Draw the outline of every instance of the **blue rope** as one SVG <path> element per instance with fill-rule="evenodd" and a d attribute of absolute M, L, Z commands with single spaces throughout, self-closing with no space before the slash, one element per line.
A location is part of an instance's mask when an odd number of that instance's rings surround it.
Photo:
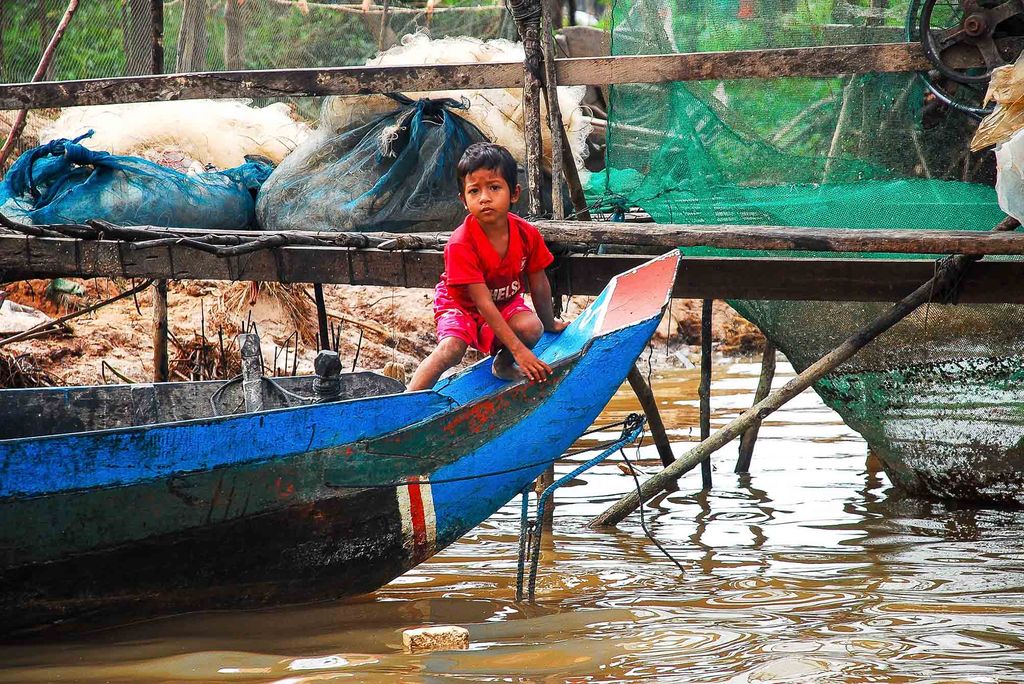
<path fill-rule="evenodd" d="M 555 490 L 574 479 L 575 477 L 605 460 L 611 455 L 636 439 L 642 434 L 646 418 L 639 414 L 632 414 L 626 419 L 621 437 L 603 451 L 555 481 L 542 492 L 538 499 L 536 519 L 534 523 L 531 556 L 531 563 L 528 592 L 529 601 L 535 601 L 535 588 L 539 562 L 541 542 L 543 533 L 543 519 L 547 504 Z M 521 598 L 521 577 L 517 585 L 517 599 Z M 524 534 L 521 534 L 521 549 L 523 549 Z M 521 551 L 520 563 L 522 566 L 523 560 Z M 523 507 L 525 512 L 526 504 L 525 497 Z"/>

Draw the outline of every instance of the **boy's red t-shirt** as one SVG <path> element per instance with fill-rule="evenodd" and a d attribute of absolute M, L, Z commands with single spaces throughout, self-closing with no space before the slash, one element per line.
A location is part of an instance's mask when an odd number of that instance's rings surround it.
<path fill-rule="evenodd" d="M 437 289 L 444 288 L 449 298 L 465 311 L 476 312 L 476 307 L 464 288 L 449 286 L 485 283 L 491 293 L 492 299 L 499 309 L 517 295 L 524 291 L 524 274 L 542 270 L 552 263 L 554 258 L 537 229 L 528 222 L 514 214 L 508 213 L 509 233 L 508 247 L 504 258 L 500 258 L 474 216 L 470 215 L 452 234 L 444 251 L 445 269 Z"/>

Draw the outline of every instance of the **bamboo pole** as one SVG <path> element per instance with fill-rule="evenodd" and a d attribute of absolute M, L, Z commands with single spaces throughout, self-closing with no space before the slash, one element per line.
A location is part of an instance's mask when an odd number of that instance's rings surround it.
<path fill-rule="evenodd" d="M 712 333 L 713 299 L 704 299 L 702 303 L 701 326 L 701 361 L 700 372 L 701 376 L 698 390 L 699 406 L 700 437 L 702 442 L 710 437 L 710 405 L 712 362 Z M 709 491 L 712 486 L 710 455 L 701 462 L 702 482 L 702 488 Z"/>
<path fill-rule="evenodd" d="M 57 47 L 61 41 L 66 30 L 79 4 L 79 0 L 70 0 L 66 9 L 48 44 L 46 45 L 37 68 L 32 77 L 32 82 L 38 82 L 44 79 L 52 61 Z M 0 152 L 0 168 L 2 168 L 21 133 L 25 125 L 28 110 L 23 108 L 18 111 L 6 141 Z"/>
<path fill-rule="evenodd" d="M 888 311 L 849 337 L 837 347 L 780 388 L 678 459 L 670 466 L 648 479 L 641 485 L 639 494 L 635 491 L 623 497 L 590 523 L 591 527 L 614 526 L 647 500 L 663 490 L 668 483 L 676 480 L 706 458 L 744 432 L 755 423 L 773 412 L 849 359 L 859 350 L 925 303 L 936 300 L 943 301 L 955 293 L 956 285 L 966 268 L 975 259 L 962 255 L 955 255 L 938 262 L 935 275 Z"/>
<path fill-rule="evenodd" d="M 762 358 L 760 376 L 753 403 L 756 405 L 765 399 L 770 392 L 776 368 L 776 349 L 770 341 L 766 341 Z M 762 421 L 758 420 L 740 436 L 739 455 L 734 470 L 736 474 L 749 472 L 749 468 L 755 443 Z"/>

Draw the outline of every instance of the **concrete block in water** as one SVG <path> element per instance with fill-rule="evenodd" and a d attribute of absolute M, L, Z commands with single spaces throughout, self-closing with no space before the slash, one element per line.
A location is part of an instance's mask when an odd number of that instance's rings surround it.
<path fill-rule="evenodd" d="M 469 632 L 465 628 L 457 626 L 436 626 L 406 630 L 403 633 L 403 642 L 406 653 L 420 653 L 444 650 L 466 650 L 469 646 Z"/>

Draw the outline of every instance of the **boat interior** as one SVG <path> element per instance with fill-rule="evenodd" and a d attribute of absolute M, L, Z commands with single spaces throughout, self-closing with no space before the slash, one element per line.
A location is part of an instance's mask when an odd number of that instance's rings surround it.
<path fill-rule="evenodd" d="M 5 390 L 0 405 L 0 440 L 75 433 L 246 413 L 246 404 L 242 381 L 237 378 L 232 380 L 21 389 Z M 404 385 L 399 381 L 374 372 L 355 372 L 338 375 L 339 384 L 328 397 L 318 393 L 315 386 L 316 376 L 261 378 L 259 390 L 262 411 L 317 403 L 334 402 L 404 392 Z"/>

